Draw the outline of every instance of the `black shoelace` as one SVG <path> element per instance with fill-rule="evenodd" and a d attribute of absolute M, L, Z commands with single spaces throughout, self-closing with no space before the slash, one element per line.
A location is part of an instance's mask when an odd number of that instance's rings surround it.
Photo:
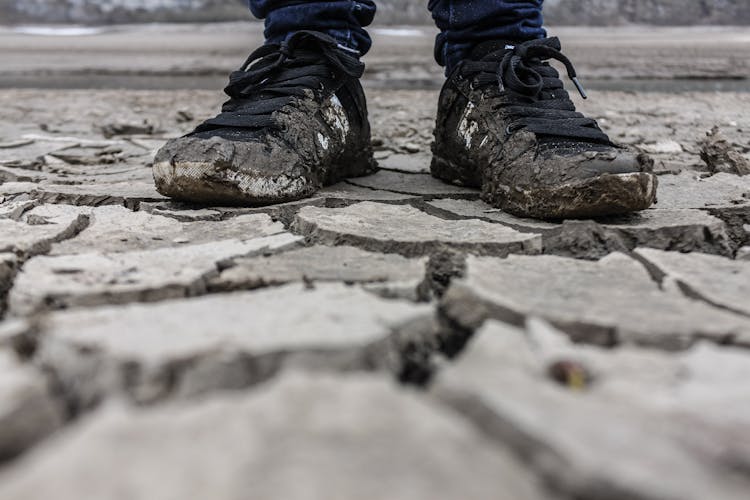
<path fill-rule="evenodd" d="M 539 135 L 612 145 L 609 139 L 599 128 L 595 120 L 586 117 L 575 111 L 575 107 L 556 70 L 545 61 L 552 59 L 559 61 L 566 67 L 567 73 L 585 100 L 586 94 L 577 78 L 574 66 L 568 58 L 561 53 L 561 45 L 557 37 L 529 41 L 516 45 L 509 45 L 488 54 L 476 61 L 464 61 L 459 70 L 464 77 L 472 79 L 476 88 L 483 88 L 489 85 L 498 85 L 501 95 L 508 95 L 511 99 L 499 99 L 492 109 L 501 113 L 511 121 L 505 131 L 509 134 L 524 128 Z"/>
<path fill-rule="evenodd" d="M 231 73 L 229 83 L 223 91 L 232 98 L 223 105 L 221 114 L 201 124 L 194 132 L 200 132 L 225 127 L 252 128 L 279 127 L 278 123 L 274 120 L 273 113 L 293 102 L 295 98 L 304 97 L 309 90 L 318 91 L 324 89 L 325 85 L 344 75 L 359 79 L 363 73 L 364 66 L 355 55 L 339 45 L 333 38 L 319 32 L 299 31 L 281 44 L 270 44 L 260 47 L 250 55 L 240 69 Z"/>

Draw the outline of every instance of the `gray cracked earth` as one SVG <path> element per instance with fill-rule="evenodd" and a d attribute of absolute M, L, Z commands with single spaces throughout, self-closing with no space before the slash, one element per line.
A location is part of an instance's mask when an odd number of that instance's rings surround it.
<path fill-rule="evenodd" d="M 620 142 L 654 155 L 661 186 L 658 204 L 644 213 L 615 219 L 553 223 L 515 218 L 481 203 L 476 191 L 440 183 L 427 174 L 435 91 L 369 91 L 380 173 L 331 186 L 309 200 L 262 208 L 195 207 L 169 202 L 152 188 L 151 155 L 166 139 L 185 132 L 215 109 L 222 96 L 204 91 L 57 91 L 53 100 L 36 90 L 10 90 L 0 93 L 0 363 L 0 499 L 243 499 L 247 498 L 322 499 L 746 499 L 750 481 L 750 176 L 743 175 L 750 149 L 750 93 L 643 94 L 600 92 L 583 107 Z"/>

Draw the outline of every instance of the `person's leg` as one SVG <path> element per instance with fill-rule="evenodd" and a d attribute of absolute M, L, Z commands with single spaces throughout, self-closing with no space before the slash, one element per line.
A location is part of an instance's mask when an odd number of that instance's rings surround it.
<path fill-rule="evenodd" d="M 442 32 L 437 38 L 436 59 L 447 66 L 447 80 L 440 95 L 431 168 L 433 175 L 448 182 L 479 187 L 486 202 L 518 216 L 549 219 L 582 218 L 616 215 L 646 209 L 655 201 L 657 179 L 651 171 L 653 161 L 647 156 L 627 151 L 612 143 L 595 121 L 578 113 L 556 70 L 548 63 L 554 60 L 565 66 L 567 74 L 585 98 L 572 63 L 564 56 L 558 38 L 547 38 L 542 25 L 541 0 L 433 0 L 428 4 Z"/>
<path fill-rule="evenodd" d="M 308 30 L 326 33 L 336 39 L 342 45 L 357 51 L 363 56 L 371 47 L 371 40 L 364 28 L 372 22 L 376 9 L 374 0 L 249 0 L 250 9 L 255 16 L 265 20 L 265 36 L 268 43 L 279 43 L 294 33 L 300 31 Z"/>
<path fill-rule="evenodd" d="M 504 40 L 510 42 L 518 42 L 547 37 L 543 26 L 542 5 L 544 0 L 430 0 L 428 7 L 440 31 L 436 39 L 435 56 L 438 63 L 446 67 L 448 73 L 461 60 L 466 57 L 473 47 L 486 40 Z"/>

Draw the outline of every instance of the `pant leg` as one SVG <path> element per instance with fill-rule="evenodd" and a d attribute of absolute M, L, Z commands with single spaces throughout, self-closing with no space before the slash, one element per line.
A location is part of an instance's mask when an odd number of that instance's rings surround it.
<path fill-rule="evenodd" d="M 428 6 L 437 25 L 441 32 L 436 38 L 435 57 L 438 63 L 445 66 L 447 73 L 478 43 L 489 40 L 523 41 L 545 37 L 546 33 L 543 27 L 542 6 L 543 0 L 430 0 Z"/>
<path fill-rule="evenodd" d="M 372 22 L 376 8 L 373 0 L 248 0 L 251 11 L 257 17 L 265 20 L 265 35 L 267 43 L 279 43 L 294 32 L 302 30 L 311 30 L 324 32 L 334 37 L 342 44 L 363 54 L 367 52 L 371 45 L 371 40 L 364 28 Z"/>

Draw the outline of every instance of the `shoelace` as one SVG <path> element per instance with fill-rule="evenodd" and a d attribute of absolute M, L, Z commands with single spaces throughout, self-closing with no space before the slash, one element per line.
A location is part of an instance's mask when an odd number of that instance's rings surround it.
<path fill-rule="evenodd" d="M 498 85 L 501 92 L 509 95 L 512 99 L 503 99 L 493 106 L 494 111 L 500 111 L 511 120 L 505 132 L 510 134 L 520 129 L 525 129 L 540 135 L 586 141 L 611 145 L 609 138 L 599 128 L 595 120 L 586 117 L 575 111 L 575 107 L 556 70 L 545 61 L 552 59 L 559 61 L 565 66 L 568 75 L 584 99 L 588 97 L 577 78 L 575 69 L 570 60 L 561 53 L 561 45 L 557 37 L 529 41 L 516 45 L 508 45 L 501 49 L 488 54 L 478 61 L 465 60 L 460 69 L 462 76 L 473 79 L 475 87 L 482 88 L 491 85 Z"/>
<path fill-rule="evenodd" d="M 303 97 L 307 90 L 321 90 L 327 82 L 344 75 L 359 79 L 363 73 L 365 67 L 354 54 L 347 53 L 348 49 L 342 47 L 331 37 L 322 33 L 301 30 L 281 44 L 271 44 L 260 47 L 250 55 L 240 69 L 231 73 L 229 83 L 223 91 L 232 98 L 224 104 L 219 115 L 201 124 L 194 132 L 200 132 L 223 127 L 255 128 L 278 127 L 272 113 L 293 102 L 295 98 Z"/>

